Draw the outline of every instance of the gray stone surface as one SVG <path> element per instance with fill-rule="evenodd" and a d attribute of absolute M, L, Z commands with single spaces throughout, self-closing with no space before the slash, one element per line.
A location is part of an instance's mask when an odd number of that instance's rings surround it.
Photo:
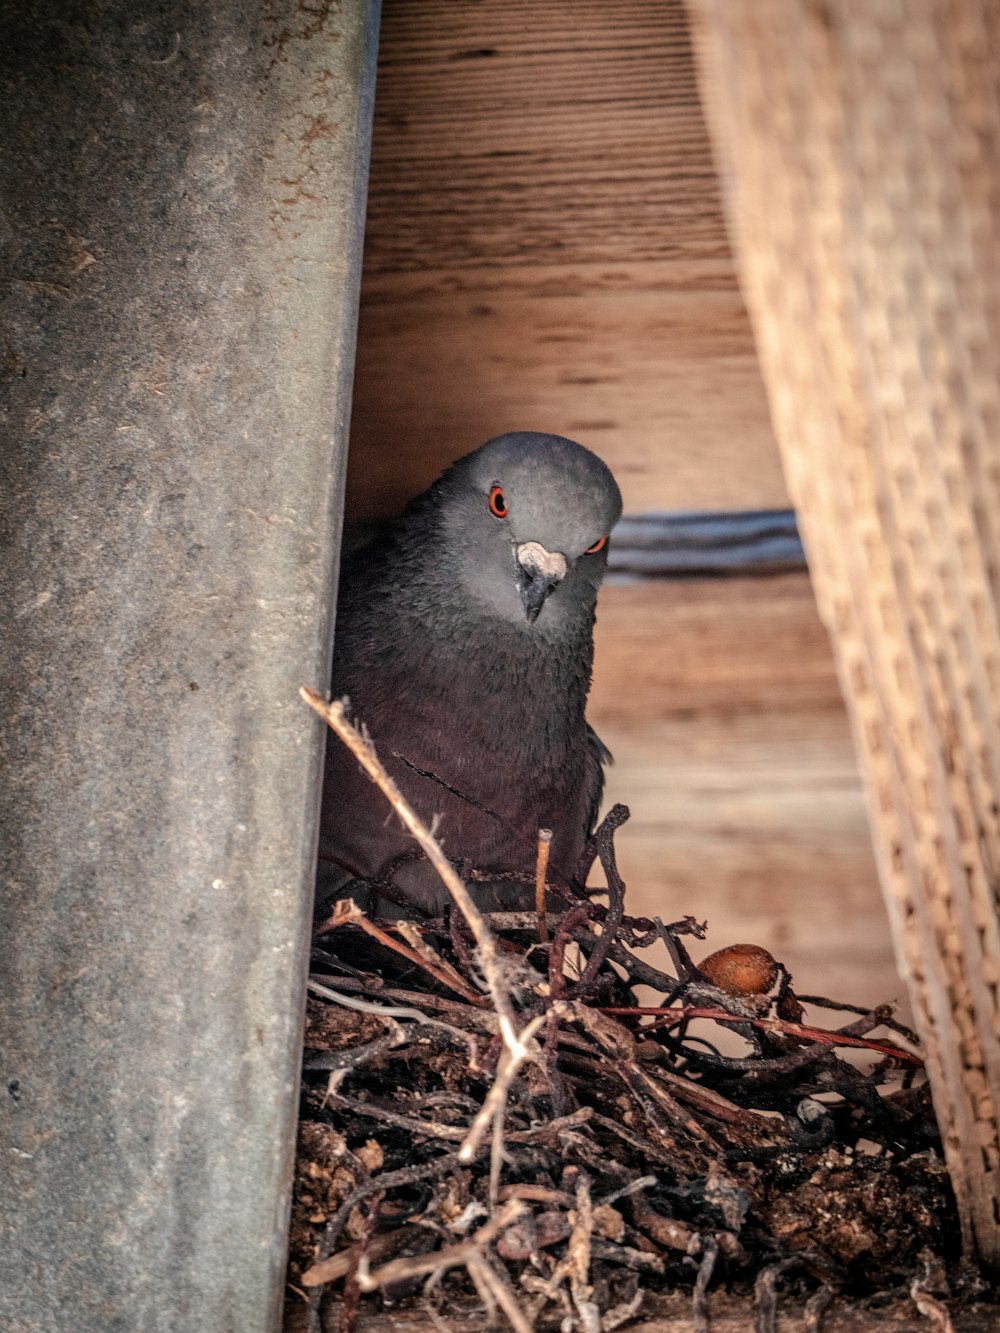
<path fill-rule="evenodd" d="M 3 581 L 0 603 L 0 783 L 2 787 L 0 1325 L 6 1333 L 264 1330 L 278 1325 L 323 731 L 296 695 L 300 683 L 326 684 L 348 414 L 377 27 L 377 3 L 128 3 L 1 2 L 3 145 L 0 151 L 0 372 L 4 415 L 0 499 Z"/>

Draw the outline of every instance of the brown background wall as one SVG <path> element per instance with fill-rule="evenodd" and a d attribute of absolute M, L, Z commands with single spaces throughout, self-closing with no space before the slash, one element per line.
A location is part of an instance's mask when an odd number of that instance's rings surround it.
<path fill-rule="evenodd" d="M 718 185 L 700 107 L 685 11 L 679 0 L 551 0 L 385 0 L 348 487 L 348 516 L 355 521 L 393 513 L 456 456 L 504 429 L 531 428 L 570 434 L 605 457 L 620 481 L 627 510 L 784 507 L 787 497 L 750 331 L 724 230 Z M 610 584 L 602 591 L 591 719 L 616 757 L 607 793 L 634 811 L 618 842 L 633 911 L 709 918 L 711 947 L 743 939 L 768 945 L 794 969 L 801 990 L 827 990 L 862 1003 L 899 994 L 846 720 L 826 639 L 805 574 L 771 579 Z"/>

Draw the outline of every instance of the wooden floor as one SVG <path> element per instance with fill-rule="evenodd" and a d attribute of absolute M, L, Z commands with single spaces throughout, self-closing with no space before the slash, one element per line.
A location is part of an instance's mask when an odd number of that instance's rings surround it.
<path fill-rule="evenodd" d="M 758 580 L 697 580 L 608 585 L 601 591 L 591 721 L 617 759 L 608 776 L 607 799 L 629 804 L 633 818 L 618 834 L 619 861 L 632 911 L 672 919 L 689 914 L 709 921 L 710 936 L 696 957 L 729 943 L 752 942 L 768 948 L 793 971 L 798 989 L 860 1003 L 879 1003 L 902 994 L 873 861 L 860 783 L 829 645 L 805 574 Z"/>

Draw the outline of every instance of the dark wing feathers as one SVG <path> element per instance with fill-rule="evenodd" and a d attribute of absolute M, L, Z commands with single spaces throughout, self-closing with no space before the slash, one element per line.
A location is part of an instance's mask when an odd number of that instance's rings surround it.
<path fill-rule="evenodd" d="M 588 757 L 590 762 L 592 791 L 588 811 L 586 836 L 590 836 L 596 828 L 603 794 L 605 777 L 604 768 L 614 763 L 613 756 L 588 722 L 587 727 Z"/>

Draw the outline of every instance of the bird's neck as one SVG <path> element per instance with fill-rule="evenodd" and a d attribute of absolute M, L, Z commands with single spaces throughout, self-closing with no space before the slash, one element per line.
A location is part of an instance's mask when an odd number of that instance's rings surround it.
<path fill-rule="evenodd" d="M 543 623 L 547 608 L 533 625 L 505 620 L 485 612 L 480 614 L 466 602 L 461 615 L 451 614 L 446 606 L 394 608 L 386 626 L 392 642 L 409 644 L 409 651 L 398 656 L 400 683 L 406 694 L 426 691 L 443 697 L 456 688 L 456 681 L 472 695 L 489 695 L 500 692 L 507 698 L 524 698 L 526 706 L 538 699 L 544 699 L 549 712 L 561 702 L 572 714 L 582 711 L 590 684 L 593 655 L 593 612 L 562 620 L 555 634 Z"/>
<path fill-rule="evenodd" d="M 440 580 L 423 587 L 418 579 L 408 581 L 405 597 L 395 591 L 367 599 L 367 617 L 345 616 L 344 637 L 336 645 L 334 689 L 352 696 L 376 737 L 383 712 L 393 717 L 398 727 L 401 712 L 411 720 L 404 728 L 417 738 L 449 717 L 464 728 L 475 728 L 467 738 L 471 746 L 489 746 L 502 735 L 504 751 L 524 763 L 543 762 L 555 737 L 581 736 L 593 658 L 593 608 L 581 608 L 577 616 L 560 620 L 558 631 L 545 625 L 546 607 L 534 625 L 504 620 L 467 602 L 453 606 L 442 596 Z M 368 627 L 362 639 L 353 628 L 361 622 Z"/>

